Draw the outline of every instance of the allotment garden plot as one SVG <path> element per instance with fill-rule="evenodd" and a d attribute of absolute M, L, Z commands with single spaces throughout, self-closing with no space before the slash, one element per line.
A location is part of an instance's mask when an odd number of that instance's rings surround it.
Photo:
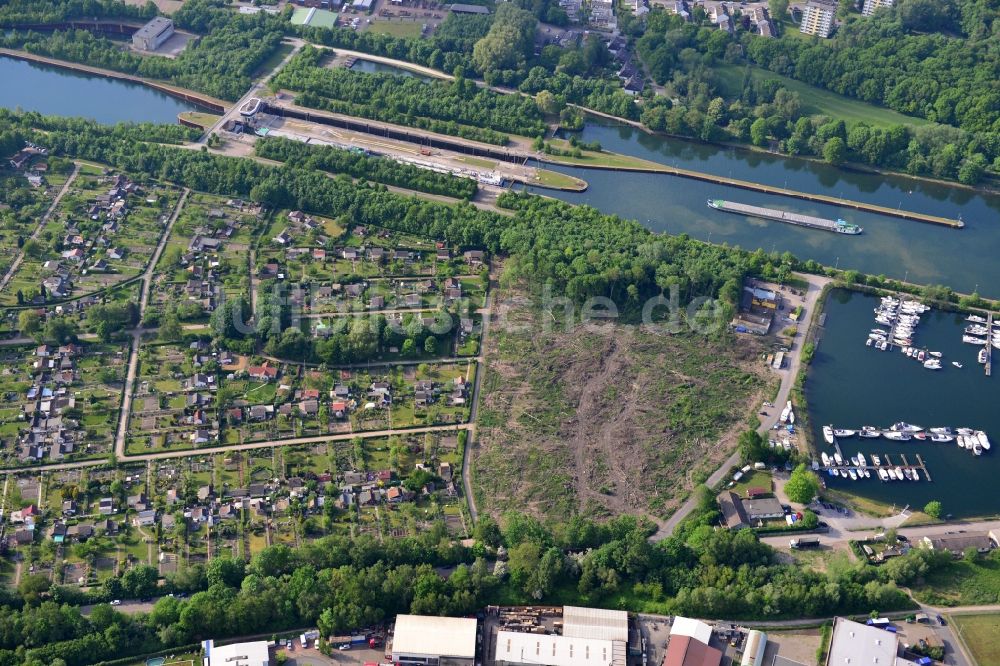
<path fill-rule="evenodd" d="M 144 271 L 157 245 L 180 194 L 176 188 L 151 181 L 134 180 L 125 174 L 85 165 L 36 238 L 24 242 L 25 259 L 0 297 L 5 304 L 57 301 L 93 293 L 136 277 Z"/>
<path fill-rule="evenodd" d="M 4 466 L 22 466 L 45 462 L 64 462 L 105 456 L 111 451 L 119 414 L 126 356 L 124 346 L 84 342 L 77 344 L 3 347 L 0 351 L 0 459 Z"/>

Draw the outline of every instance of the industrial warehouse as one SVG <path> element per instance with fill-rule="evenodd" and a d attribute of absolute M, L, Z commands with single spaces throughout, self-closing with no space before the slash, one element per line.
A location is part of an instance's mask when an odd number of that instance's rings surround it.
<path fill-rule="evenodd" d="M 768 637 L 760 631 L 748 631 L 728 625 L 716 627 L 703 621 L 680 617 L 666 619 L 669 634 L 665 641 L 649 634 L 647 625 L 657 626 L 665 620 L 632 615 L 624 611 L 576 607 L 488 607 L 478 618 L 454 618 L 399 615 L 384 654 L 395 663 L 446 666 L 465 666 L 475 664 L 494 666 L 542 665 L 549 666 L 637 666 L 647 664 L 670 666 L 719 666 L 723 663 L 745 666 L 762 666 Z"/>

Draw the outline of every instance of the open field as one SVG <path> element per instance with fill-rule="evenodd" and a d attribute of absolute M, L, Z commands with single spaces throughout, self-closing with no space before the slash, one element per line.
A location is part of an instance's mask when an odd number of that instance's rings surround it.
<path fill-rule="evenodd" d="M 159 10 L 163 13 L 168 15 L 173 13 L 180 9 L 183 5 L 183 0 L 152 0 Z M 136 6 L 145 6 L 150 0 L 125 0 L 125 4 Z"/>
<path fill-rule="evenodd" d="M 886 127 L 894 125 L 908 125 L 913 126 L 930 124 L 926 119 L 908 116 L 889 109 L 847 97 L 756 67 L 751 67 L 751 75 L 756 79 L 776 79 L 790 91 L 798 93 L 801 101 L 803 112 L 814 115 L 825 115 L 838 119 L 842 119 L 849 125 L 865 122 L 871 126 Z M 744 68 L 738 65 L 721 65 L 714 68 L 724 92 L 728 96 L 739 97 Z"/>
<path fill-rule="evenodd" d="M 957 628 L 957 632 L 980 666 L 1000 663 L 1000 614 L 976 614 L 974 615 L 955 615 L 950 618 L 953 626 Z"/>
<path fill-rule="evenodd" d="M 479 421 L 480 441 L 474 460 L 474 481 L 480 510 L 497 513 L 513 508 L 545 517 L 574 515 L 604 516 L 627 513 L 667 516 L 691 489 L 731 451 L 749 410 L 762 396 L 767 384 L 759 357 L 759 341 L 748 338 L 719 340 L 687 333 L 669 336 L 645 332 L 633 326 L 617 325 L 604 333 L 586 330 L 582 325 L 550 332 L 538 324 L 545 315 L 501 299 L 499 307 L 510 324 L 525 324 L 519 333 L 511 327 L 492 331 L 486 352 L 488 360 Z"/>
<path fill-rule="evenodd" d="M 369 32 L 388 35 L 401 38 L 419 38 L 422 33 L 422 24 L 416 21 L 389 21 L 377 20 L 372 23 L 368 29 Z"/>

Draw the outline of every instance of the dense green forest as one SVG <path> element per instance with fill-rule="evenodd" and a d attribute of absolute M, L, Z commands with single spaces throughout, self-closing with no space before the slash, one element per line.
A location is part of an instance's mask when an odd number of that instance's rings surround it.
<path fill-rule="evenodd" d="M 625 118 L 638 119 L 638 109 L 632 97 L 623 91 L 614 71 L 616 67 L 603 41 L 595 36 L 587 37 L 580 46 L 564 48 L 553 44 L 545 46 L 537 57 L 533 50 L 533 37 L 536 27 L 535 12 L 518 9 L 517 3 L 501 3 L 494 15 L 487 17 L 449 16 L 430 39 L 411 39 L 341 28 L 325 29 L 291 26 L 299 35 L 317 44 L 350 49 L 409 61 L 465 77 L 480 76 L 489 84 L 509 86 L 532 95 L 546 89 L 555 96 L 554 112 L 564 112 L 564 124 L 571 125 L 580 121 L 575 113 L 564 106 L 568 103 L 578 104 Z"/>
<path fill-rule="evenodd" d="M 189 29 L 201 34 L 176 58 L 140 55 L 125 48 L 121 43 L 81 30 L 44 33 L 25 31 L 9 31 L 0 38 L 0 45 L 9 48 L 23 49 L 31 53 L 87 64 L 167 82 L 227 100 L 236 100 L 249 89 L 254 73 L 279 46 L 286 28 L 285 18 L 262 13 L 250 16 L 227 10 L 220 10 L 218 0 L 189 0 L 172 17 L 179 27 Z M 13 10 L 22 7 L 23 0 L 0 14 L 0 20 L 23 16 Z M 107 11 L 117 5 L 97 3 Z"/>
<path fill-rule="evenodd" d="M 402 124 L 502 145 L 507 141 L 506 132 L 532 137 L 544 134 L 545 126 L 540 112 L 533 100 L 521 96 L 500 94 L 478 86 L 470 80 L 423 82 L 418 78 L 381 73 L 365 73 L 342 68 L 323 67 L 323 60 L 329 54 L 325 50 L 307 47 L 288 63 L 272 82 L 273 87 L 290 89 L 301 93 L 297 101 L 303 105 L 335 112 Z"/>
<path fill-rule="evenodd" d="M 193 564 L 168 577 L 166 588 L 156 590 L 156 568 L 140 565 L 87 594 L 68 587 L 51 587 L 46 577 L 25 574 L 17 594 L 10 593 L 0 611 L 0 665 L 42 665 L 61 660 L 69 666 L 77 666 L 189 644 L 199 641 L 318 625 L 324 635 L 341 633 L 390 619 L 397 613 L 464 615 L 497 601 L 544 602 L 554 596 L 583 604 L 617 607 L 623 604 L 653 612 L 733 619 L 824 616 L 910 607 L 905 594 L 896 587 L 894 576 L 910 577 L 912 568 L 880 568 L 844 561 L 823 574 L 780 563 L 770 547 L 759 542 L 751 530 L 732 532 L 711 528 L 715 503 L 708 493 L 697 517 L 684 524 L 673 537 L 653 545 L 647 538 L 652 528 L 628 515 L 600 524 L 577 518 L 558 524 L 545 524 L 513 512 L 498 522 L 485 515 L 476 524 L 474 545 L 467 549 L 452 541 L 441 523 L 419 536 L 380 542 L 372 537 L 327 537 L 295 549 L 276 544 L 253 556 L 249 563 L 222 555 L 206 565 Z M 161 597 L 150 614 L 127 616 L 102 603 L 85 618 L 73 604 L 152 595 L 156 592 L 181 591 L 193 593 L 190 598 Z M 924 571 L 944 564 L 939 553 L 918 554 Z M 499 565 L 492 562 L 500 545 L 509 553 Z M 456 566 L 446 580 L 433 567 Z"/>
<path fill-rule="evenodd" d="M 897 11 L 878 12 L 874 17 L 848 21 L 833 40 L 768 39 L 738 29 L 734 37 L 714 26 L 684 23 L 680 18 L 657 10 L 648 15 L 646 29 L 636 48 L 653 77 L 678 101 L 676 105 L 659 96 L 644 103 L 642 121 L 649 128 L 708 141 L 727 140 L 772 147 L 791 155 L 816 155 L 836 165 L 846 160 L 923 175 L 958 180 L 967 184 L 979 183 L 992 163 L 1000 166 L 1000 58 L 976 32 L 964 39 L 938 34 L 912 34 L 904 27 L 907 2 Z M 942 123 L 938 125 L 874 127 L 862 121 L 847 125 L 842 118 L 810 118 L 802 112 L 803 101 L 776 79 L 754 76 L 747 69 L 736 98 L 728 95 L 715 68 L 743 63 L 760 65 L 770 70 L 842 94 Z M 999 24 L 986 12 L 981 20 L 986 27 Z"/>
<path fill-rule="evenodd" d="M 371 156 L 365 153 L 328 146 L 313 145 L 277 137 L 263 139 L 255 143 L 255 154 L 260 157 L 282 162 L 306 170 L 316 169 L 337 174 L 347 174 L 353 177 L 430 193 L 444 195 L 460 199 L 471 199 L 477 191 L 477 182 L 471 179 L 439 173 L 384 157 Z"/>
<path fill-rule="evenodd" d="M 148 20 L 158 13 L 155 4 L 149 3 L 142 5 L 129 4 L 121 0 L 9 0 L 0 6 L 0 26 L 10 26 L 29 23 L 53 23 L 76 18 L 129 18 L 139 20 Z"/>

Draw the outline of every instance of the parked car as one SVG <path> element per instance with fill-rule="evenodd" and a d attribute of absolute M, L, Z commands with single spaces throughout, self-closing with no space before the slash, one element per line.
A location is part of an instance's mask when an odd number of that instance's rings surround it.
<path fill-rule="evenodd" d="M 111 606 L 120 606 L 122 602 L 118 599 L 114 599 L 116 600 L 112 600 L 110 603 Z"/>

